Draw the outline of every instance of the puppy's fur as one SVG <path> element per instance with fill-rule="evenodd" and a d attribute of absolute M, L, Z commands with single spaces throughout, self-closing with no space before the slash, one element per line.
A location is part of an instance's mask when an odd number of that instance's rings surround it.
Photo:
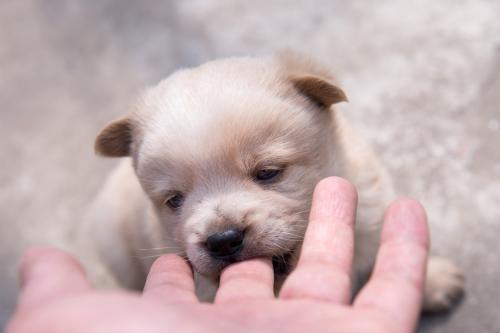
<path fill-rule="evenodd" d="M 210 235 L 232 228 L 245 230 L 243 248 L 231 261 L 261 256 L 273 257 L 282 274 L 290 271 L 299 254 L 301 242 L 306 226 L 312 192 L 316 183 L 322 178 L 333 175 L 347 178 L 357 187 L 359 194 L 356 230 L 355 273 L 369 273 L 374 262 L 384 210 L 395 196 L 390 180 L 372 152 L 348 125 L 345 118 L 331 106 L 347 100 L 345 94 L 335 83 L 327 70 L 290 52 L 284 52 L 268 58 L 237 58 L 213 61 L 196 68 L 180 70 L 142 94 L 134 108 L 127 116 L 108 125 L 97 137 L 95 148 L 101 155 L 126 158 L 111 175 L 98 198 L 85 227 L 93 235 L 91 247 L 98 248 L 101 264 L 89 263 L 91 275 L 102 284 L 111 283 L 133 288 L 141 288 L 150 262 L 144 260 L 145 254 L 141 249 L 158 249 L 183 255 L 191 262 L 196 272 L 199 297 L 209 300 L 215 292 L 218 274 L 230 261 L 211 256 L 205 244 Z M 463 290 L 463 278 L 460 270 L 447 260 L 430 258 L 424 308 L 430 311 L 447 310 Z M 272 182 L 262 182 L 255 178 L 258 170 L 281 170 Z M 182 194 L 182 207 L 170 208 L 168 199 Z M 287 258 L 285 268 L 280 260 Z"/>

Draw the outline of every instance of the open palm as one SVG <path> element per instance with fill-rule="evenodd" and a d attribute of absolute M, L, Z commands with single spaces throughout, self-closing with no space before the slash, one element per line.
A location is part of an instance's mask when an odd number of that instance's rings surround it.
<path fill-rule="evenodd" d="M 156 260 L 152 267 L 142 294 L 125 291 L 99 291 L 92 288 L 78 262 L 66 253 L 51 248 L 35 248 L 26 254 L 21 268 L 22 286 L 17 309 L 7 328 L 7 333 L 42 332 L 219 332 L 394 332 L 401 333 L 414 331 L 420 309 L 428 248 L 427 224 L 424 209 L 414 200 L 398 200 L 389 207 L 386 214 L 379 252 L 372 277 L 355 299 L 351 301 L 351 270 L 354 247 L 354 231 L 356 192 L 352 185 L 342 179 L 333 177 L 320 181 L 315 190 L 309 223 L 297 268 L 287 278 L 278 298 L 273 295 L 273 265 L 268 259 L 254 259 L 231 265 L 222 272 L 219 289 L 214 304 L 200 303 L 195 297 L 192 269 L 185 260 L 175 255 L 165 255 Z"/>

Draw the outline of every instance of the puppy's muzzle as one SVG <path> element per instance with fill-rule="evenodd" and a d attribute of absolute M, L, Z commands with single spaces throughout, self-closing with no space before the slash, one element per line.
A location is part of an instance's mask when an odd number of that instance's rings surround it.
<path fill-rule="evenodd" d="M 207 238 L 206 242 L 206 246 L 209 253 L 213 258 L 226 261 L 233 261 L 242 249 L 243 247 L 244 236 L 245 236 L 244 230 L 234 229 L 229 229 L 224 231 L 213 234 Z"/>

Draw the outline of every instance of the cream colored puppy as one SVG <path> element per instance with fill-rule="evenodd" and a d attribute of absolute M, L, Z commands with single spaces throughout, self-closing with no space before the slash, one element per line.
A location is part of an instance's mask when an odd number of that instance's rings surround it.
<path fill-rule="evenodd" d="M 125 287 L 141 288 L 149 263 L 141 259 L 145 254 L 138 249 L 158 249 L 183 255 L 191 262 L 197 275 L 198 293 L 202 299 L 210 299 L 217 286 L 217 278 L 221 270 L 230 263 L 256 257 L 273 258 L 277 287 L 296 262 L 307 223 L 311 197 L 315 184 L 324 177 L 335 175 L 347 178 L 358 188 L 359 198 L 356 231 L 355 273 L 368 273 L 374 263 L 384 211 L 394 196 L 392 185 L 372 152 L 349 127 L 345 119 L 332 105 L 347 100 L 344 92 L 334 84 L 328 71 L 298 56 L 285 52 L 269 58 L 237 58 L 213 61 L 196 68 L 180 70 L 142 94 L 132 111 L 125 117 L 107 125 L 97 137 L 95 148 L 100 155 L 115 157 L 127 157 L 113 173 L 104 187 L 86 224 L 87 232 L 92 233 L 92 242 L 97 242 L 102 265 L 90 264 L 91 275 L 102 283 L 118 283 Z M 446 260 L 430 258 L 424 308 L 431 311 L 448 309 L 463 292 L 463 276 L 457 267 Z"/>

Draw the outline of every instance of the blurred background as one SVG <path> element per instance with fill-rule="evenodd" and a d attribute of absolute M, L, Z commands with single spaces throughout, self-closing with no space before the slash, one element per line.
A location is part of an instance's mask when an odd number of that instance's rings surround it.
<path fill-rule="evenodd" d="M 70 230 L 78 223 L 115 161 L 96 158 L 92 149 L 94 136 L 105 123 L 125 113 L 136 93 L 145 86 L 154 84 L 177 68 L 195 65 L 217 57 L 268 54 L 279 48 L 292 47 L 320 59 L 331 67 L 350 99 L 350 103 L 340 106 L 363 136 L 371 142 L 394 178 L 398 193 L 419 198 L 427 208 L 432 230 L 434 252 L 452 258 L 466 269 L 467 296 L 455 311 L 448 315 L 423 318 L 419 332 L 500 332 L 498 311 L 500 266 L 500 91 L 500 0 L 342 1 L 277 0 L 231 1 L 203 0 L 0 0 L 0 6 L 0 185 L 0 328 L 13 309 L 17 288 L 15 267 L 24 248 L 30 244 L 50 244 L 71 249 Z"/>

